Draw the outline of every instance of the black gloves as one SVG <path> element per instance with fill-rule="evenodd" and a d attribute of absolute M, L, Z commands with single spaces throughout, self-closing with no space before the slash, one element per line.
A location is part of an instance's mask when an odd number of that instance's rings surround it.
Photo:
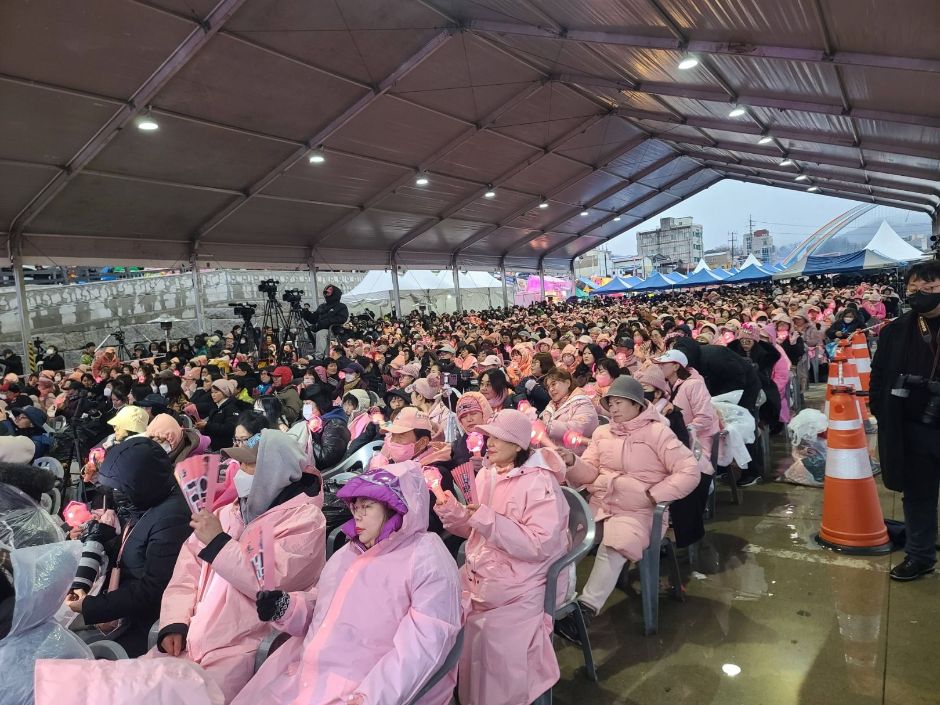
<path fill-rule="evenodd" d="M 113 526 L 93 520 L 86 523 L 79 539 L 84 542 L 88 541 L 92 541 L 104 544 L 108 543 L 116 538 L 116 532 Z"/>
<path fill-rule="evenodd" d="M 290 599 L 288 594 L 279 590 L 271 591 L 259 591 L 256 596 L 256 606 L 259 619 L 265 622 L 278 620 L 282 618 L 289 607 Z"/>

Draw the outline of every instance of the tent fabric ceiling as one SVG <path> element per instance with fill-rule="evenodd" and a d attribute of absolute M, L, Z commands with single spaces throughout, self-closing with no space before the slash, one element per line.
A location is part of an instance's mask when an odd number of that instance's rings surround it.
<path fill-rule="evenodd" d="M 125 0 L 9 0 L 0 6 L 0 101 L 13 108 L 0 113 L 0 226 L 4 237 L 26 262 L 183 261 L 253 264 L 313 263 L 321 268 L 387 266 L 393 260 L 404 266 L 567 268 L 572 259 L 725 178 L 804 191 L 810 184 L 831 195 L 922 211 L 936 218 L 940 199 L 940 62 L 936 50 L 940 10 L 935 0 L 911 0 L 902 6 L 877 0 L 488 0 Z M 148 110 L 160 129 L 146 134 L 134 122 Z M 701 61 L 690 71 L 677 69 L 685 50 Z M 325 163 L 309 164 L 311 150 L 321 150 Z M 733 104 L 746 107 L 745 115 L 728 116 Z M 422 171 L 430 184 L 414 184 Z"/>

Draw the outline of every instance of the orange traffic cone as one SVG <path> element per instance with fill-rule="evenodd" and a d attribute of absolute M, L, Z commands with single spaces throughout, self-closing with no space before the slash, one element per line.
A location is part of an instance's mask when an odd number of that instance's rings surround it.
<path fill-rule="evenodd" d="M 860 383 L 860 389 L 867 394 L 870 389 L 871 361 L 866 335 L 858 330 L 851 338 L 850 347 L 851 355 L 857 370 Z M 864 429 L 867 434 L 875 434 L 876 428 L 869 408 L 867 396 L 862 396 L 858 399 L 860 407 Z"/>
<path fill-rule="evenodd" d="M 836 349 L 835 355 L 829 366 L 829 376 L 826 391 L 826 398 L 824 412 L 828 419 L 830 400 L 833 394 L 833 390 L 838 387 L 850 387 L 855 390 L 861 390 L 861 382 L 853 359 L 849 357 L 846 346 L 840 344 Z"/>
<path fill-rule="evenodd" d="M 854 390 L 846 386 L 834 387 L 830 403 L 827 439 L 826 474 L 824 485 L 822 525 L 816 541 L 824 547 L 843 552 L 861 554 L 888 554 L 891 549 L 872 471 L 865 437 Z"/>

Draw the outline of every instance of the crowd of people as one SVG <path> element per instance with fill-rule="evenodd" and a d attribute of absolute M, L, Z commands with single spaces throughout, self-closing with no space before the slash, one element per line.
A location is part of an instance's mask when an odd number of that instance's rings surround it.
<path fill-rule="evenodd" d="M 679 547 L 692 545 L 704 536 L 704 513 L 715 478 L 712 447 L 725 424 L 712 399 L 725 394 L 768 434 L 781 433 L 790 417 L 787 388 L 792 372 L 805 390 L 815 362 L 826 362 L 834 344 L 860 330 L 876 336 L 880 323 L 900 314 L 900 299 L 888 281 L 872 280 L 837 287 L 828 280 L 556 303 L 456 314 L 415 313 L 344 324 L 338 289 L 324 291 L 332 313 L 316 344 L 324 352 L 307 358 L 271 330 L 259 330 L 260 354 L 235 353 L 240 327 L 141 351 L 139 359 L 120 360 L 115 350 L 87 348 L 79 366 L 68 371 L 55 350 L 46 351 L 55 363 L 32 375 L 8 365 L 0 392 L 8 418 L 0 427 L 0 478 L 38 501 L 54 481 L 28 463 L 48 455 L 82 467 L 73 492 L 90 514 L 73 525 L 38 520 L 40 509 L 0 534 L 0 668 L 11 640 L 42 622 L 70 620 L 72 633 L 114 639 L 145 669 L 169 669 L 151 687 L 170 680 L 179 659 L 198 665 L 205 687 L 228 703 L 407 703 L 413 698 L 464 634 L 459 666 L 425 694 L 421 703 L 448 703 L 456 686 L 462 705 L 519 705 L 532 702 L 559 680 L 551 632 L 577 643 L 576 626 L 543 613 L 546 573 L 569 548 L 566 485 L 583 492 L 604 531 L 589 578 L 583 587 L 559 580 L 558 599 L 575 593 L 586 622 L 603 610 L 624 568 L 647 548 L 656 503 L 671 502 L 669 521 Z M 17 612 L 27 599 L 19 572 L 49 550 L 50 536 L 61 530 L 82 547 L 59 554 L 45 590 L 59 591 L 57 608 L 25 624 Z M 197 512 L 187 503 L 173 469 L 199 455 L 221 456 L 218 492 Z M 45 636 L 39 645 L 16 641 L 21 663 L 17 702 L 33 702 L 32 660 L 74 655 L 54 650 Z M 324 474 L 379 441 L 382 447 L 340 487 L 324 481 Z M 255 671 L 255 654 L 272 627 L 292 636 Z M 761 481 L 761 445 L 753 443 L 737 483 L 745 486 Z M 43 673 L 84 674 L 92 666 L 42 661 Z M 262 587 L 252 547 L 259 530 L 266 539 Z M 327 557 L 327 539 L 338 526 L 346 543 Z M 57 695 L 46 687 L 35 702 L 52 702 Z"/>

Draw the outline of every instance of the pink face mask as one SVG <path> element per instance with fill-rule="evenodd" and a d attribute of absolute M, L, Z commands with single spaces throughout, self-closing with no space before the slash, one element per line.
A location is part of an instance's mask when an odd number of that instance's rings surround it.
<path fill-rule="evenodd" d="M 601 387 L 606 387 L 610 386 L 611 380 L 609 373 L 605 372 L 599 372 L 596 376 L 596 384 Z"/>
<path fill-rule="evenodd" d="M 415 454 L 415 443 L 401 444 L 403 443 L 397 443 L 387 440 L 382 447 L 382 454 L 390 459 L 394 463 L 404 462 L 413 458 Z"/>

